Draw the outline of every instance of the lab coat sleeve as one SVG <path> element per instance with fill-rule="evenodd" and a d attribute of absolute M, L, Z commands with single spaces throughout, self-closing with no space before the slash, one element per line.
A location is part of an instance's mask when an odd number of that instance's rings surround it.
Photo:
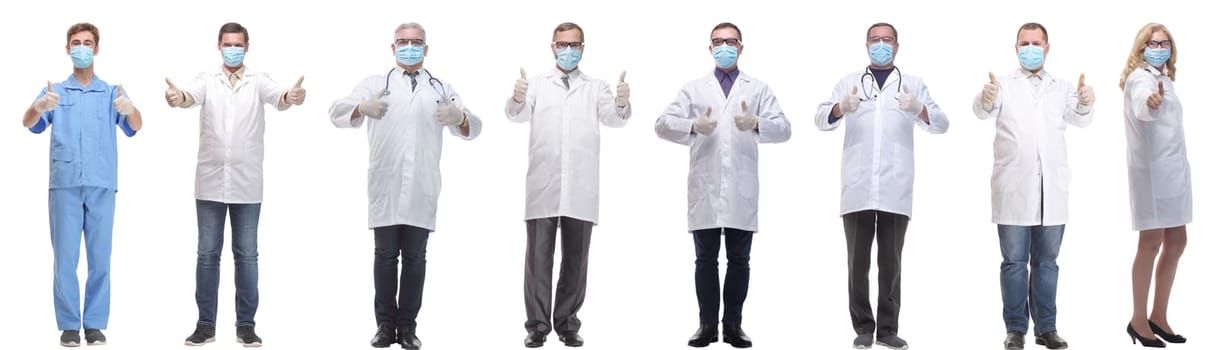
<path fill-rule="evenodd" d="M 612 93 L 607 83 L 601 80 L 596 80 L 595 83 L 599 86 L 599 90 L 597 104 L 598 117 L 601 124 L 605 126 L 618 128 L 626 125 L 628 120 L 631 116 L 631 103 L 622 108 L 617 106 L 615 102 L 615 97 Z"/>
<path fill-rule="evenodd" d="M 848 78 L 842 78 L 834 88 L 830 99 L 824 102 L 819 105 L 815 117 L 815 123 L 818 128 L 823 131 L 828 131 L 836 129 L 840 124 L 842 116 L 831 123 L 831 114 L 835 105 L 842 101 L 847 95 L 850 84 L 847 82 Z"/>
<path fill-rule="evenodd" d="M 919 118 L 919 113 L 915 113 L 915 121 L 922 129 L 932 134 L 945 134 L 949 127 L 949 120 L 944 112 L 935 102 L 930 95 L 927 87 L 921 82 L 916 90 L 916 98 L 923 103 L 924 107 L 927 110 L 928 118 L 927 124 L 923 119 Z"/>
<path fill-rule="evenodd" d="M 1129 105 L 1126 107 L 1130 108 L 1135 119 L 1148 122 L 1157 120 L 1156 111 L 1150 108 L 1146 105 L 1149 96 L 1154 93 L 1157 88 L 1156 82 L 1150 76 L 1134 72 L 1127 77 L 1124 88 L 1124 95 L 1129 98 Z"/>
<path fill-rule="evenodd" d="M 1064 115 L 1065 121 L 1074 126 L 1083 128 L 1091 124 L 1094 114 L 1095 106 L 1084 107 L 1079 105 L 1079 93 L 1078 89 L 1070 89 L 1067 100 L 1067 110 Z M 1065 86 L 1075 86 L 1071 81 L 1065 81 Z"/>
<path fill-rule="evenodd" d="M 32 126 L 29 129 L 32 133 L 39 134 L 46 130 L 53 120 L 54 110 L 41 113 L 38 121 Z M 45 96 L 48 92 L 44 87 L 42 90 L 34 100 L 35 102 Z"/>
<path fill-rule="evenodd" d="M 371 76 L 366 78 L 357 86 L 353 90 L 350 95 L 334 101 L 329 110 L 332 123 L 339 128 L 359 128 L 363 123 L 365 117 L 352 118 L 353 113 L 360 103 L 371 97 L 380 90 L 375 90 L 377 80 L 382 82 L 383 76 Z"/>
<path fill-rule="evenodd" d="M 537 90 L 536 86 L 538 85 L 534 79 L 528 78 L 529 88 L 523 102 L 518 102 L 514 101 L 513 96 L 507 98 L 504 111 L 509 121 L 518 123 L 527 122 L 531 119 L 535 104 Z"/>
<path fill-rule="evenodd" d="M 1001 112 L 1002 108 L 1003 92 L 1006 90 L 1002 83 L 998 87 L 999 91 L 994 102 L 991 110 L 985 110 L 982 105 L 983 95 L 982 88 L 980 91 L 974 98 L 972 106 L 973 111 L 978 119 L 983 120 L 999 116 Z M 1000 82 L 998 78 L 996 82 Z"/>
<path fill-rule="evenodd" d="M 448 126 L 447 128 L 452 135 L 459 137 L 465 140 L 470 140 L 474 139 L 480 134 L 482 127 L 482 123 L 479 117 L 470 111 L 464 104 L 462 99 L 450 84 L 444 84 L 446 87 L 446 93 L 453 101 L 453 105 L 463 112 L 467 119 L 469 131 L 468 136 L 464 136 L 461 132 L 459 125 Z"/>
<path fill-rule="evenodd" d="M 190 108 L 202 105 L 206 100 L 207 84 L 207 80 L 211 75 L 205 72 L 197 75 L 193 81 L 182 89 L 185 96 L 185 102 L 190 102 L 187 104 L 183 104 L 180 108 Z"/>
<path fill-rule="evenodd" d="M 289 108 L 290 104 L 283 102 L 283 95 L 288 91 L 289 87 L 285 86 L 280 86 L 267 74 L 262 73 L 252 78 L 257 80 L 258 93 L 262 103 L 273 105 L 279 111 L 283 111 Z"/>
<path fill-rule="evenodd" d="M 785 116 L 776 97 L 769 87 L 765 86 L 758 97 L 760 98 L 760 102 L 756 112 L 759 121 L 758 125 L 759 143 L 781 143 L 787 141 L 791 138 L 791 127 L 790 122 Z"/>
<path fill-rule="evenodd" d="M 693 129 L 694 120 L 697 116 L 692 110 L 692 104 L 689 89 L 686 85 L 677 95 L 674 101 L 666 107 L 655 123 L 655 131 L 659 138 L 676 143 L 684 145 L 691 145 L 693 136 Z"/>

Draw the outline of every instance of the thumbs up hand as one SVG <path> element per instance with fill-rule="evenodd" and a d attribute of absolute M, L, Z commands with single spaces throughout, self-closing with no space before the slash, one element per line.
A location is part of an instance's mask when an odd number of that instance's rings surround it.
<path fill-rule="evenodd" d="M 357 110 L 361 115 L 377 119 L 383 118 L 387 110 L 387 103 L 380 98 L 384 96 L 386 90 L 381 90 L 380 92 L 370 97 L 362 102 L 357 106 Z"/>
<path fill-rule="evenodd" d="M 994 73 L 989 72 L 989 82 L 985 84 L 982 93 L 982 107 L 986 110 L 991 110 L 994 106 L 994 104 L 998 96 L 999 88 L 997 79 Z"/>
<path fill-rule="evenodd" d="M 616 106 L 623 108 L 629 104 L 630 90 L 629 84 L 625 82 L 625 78 L 626 72 L 622 71 L 617 85 L 616 98 Z"/>
<path fill-rule="evenodd" d="M 903 111 L 913 113 L 918 113 L 923 111 L 924 107 L 923 103 L 910 93 L 908 88 L 906 85 L 902 85 L 901 92 L 898 99 L 900 108 Z"/>
<path fill-rule="evenodd" d="M 289 89 L 285 97 L 286 102 L 293 105 L 301 105 L 304 101 L 306 97 L 306 90 L 302 87 L 302 83 L 305 77 L 301 76 L 297 81 L 293 87 Z"/>
<path fill-rule="evenodd" d="M 454 106 L 453 107 L 449 101 L 442 101 L 437 110 L 435 116 L 442 125 L 446 126 L 461 125 L 467 116 L 459 109 Z"/>
<path fill-rule="evenodd" d="M 859 96 L 857 94 L 857 87 L 853 86 L 850 93 L 846 97 L 844 100 L 839 103 L 839 109 L 842 115 L 852 113 L 858 109 L 860 102 Z"/>
<path fill-rule="evenodd" d="M 1154 109 L 1158 108 L 1164 101 L 1164 90 L 1163 81 L 1158 81 L 1157 88 L 1158 88 L 1153 94 L 1149 95 L 1146 103 L 1149 108 Z"/>
<path fill-rule="evenodd" d="M 693 128 L 693 132 L 703 135 L 709 135 L 713 133 L 718 122 L 710 117 L 712 110 L 710 106 L 703 114 L 694 121 Z"/>
<path fill-rule="evenodd" d="M 520 72 L 521 76 L 516 82 L 514 89 L 513 96 L 513 100 L 517 103 L 523 103 L 527 93 L 528 89 L 528 80 L 524 69 L 520 66 Z"/>
<path fill-rule="evenodd" d="M 1078 88 L 1079 100 L 1080 106 L 1088 107 L 1092 105 L 1095 99 L 1092 88 L 1084 84 L 1085 76 L 1082 72 L 1079 78 Z"/>
<path fill-rule="evenodd" d="M 756 115 L 750 111 L 745 101 L 741 101 L 741 110 L 735 116 L 735 123 L 737 128 L 742 131 L 750 131 L 756 129 L 759 121 Z"/>
<path fill-rule="evenodd" d="M 185 101 L 184 95 L 182 92 L 170 79 L 166 78 L 165 81 L 167 83 L 168 87 L 165 92 L 165 99 L 167 103 L 170 107 L 179 107 Z"/>
<path fill-rule="evenodd" d="M 135 110 L 133 103 L 128 99 L 123 88 L 121 84 L 117 88 L 117 94 L 118 96 L 113 102 L 114 107 L 117 112 L 122 115 L 131 115 Z"/>
<path fill-rule="evenodd" d="M 47 92 L 42 97 L 35 101 L 33 108 L 39 113 L 44 113 L 53 110 L 58 106 L 60 97 L 55 91 L 54 93 L 53 85 L 49 80 L 47 83 Z"/>

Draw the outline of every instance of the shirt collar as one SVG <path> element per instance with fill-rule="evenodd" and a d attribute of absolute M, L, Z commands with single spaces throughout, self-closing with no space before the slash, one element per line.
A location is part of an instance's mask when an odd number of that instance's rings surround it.
<path fill-rule="evenodd" d="M 1019 68 L 1018 71 L 1021 77 L 1026 79 L 1037 78 L 1043 81 L 1046 81 L 1051 79 L 1050 75 L 1044 68 L 1039 70 L 1037 73 L 1033 73 L 1023 68 Z"/>
<path fill-rule="evenodd" d="M 239 69 L 233 72 L 228 72 L 226 68 L 221 68 L 223 73 L 225 74 L 225 77 L 231 80 L 235 77 L 236 81 L 242 80 L 245 75 L 245 68 L 246 68 L 243 64 Z"/>
<path fill-rule="evenodd" d="M 1168 67 L 1164 66 L 1162 70 L 1157 68 L 1150 65 L 1146 63 L 1141 63 L 1141 67 L 1142 67 L 1147 71 L 1157 77 L 1168 74 Z"/>
<path fill-rule="evenodd" d="M 714 74 L 716 78 L 719 82 L 722 82 L 724 78 L 729 77 L 731 82 L 737 80 L 740 71 L 736 66 L 736 68 L 727 73 L 722 70 L 718 68 L 714 68 Z"/>
<path fill-rule="evenodd" d="M 64 87 L 68 89 L 83 90 L 93 92 L 107 91 L 107 84 L 97 76 L 95 74 L 87 87 L 80 85 L 79 81 L 77 81 L 73 73 L 64 83 Z"/>

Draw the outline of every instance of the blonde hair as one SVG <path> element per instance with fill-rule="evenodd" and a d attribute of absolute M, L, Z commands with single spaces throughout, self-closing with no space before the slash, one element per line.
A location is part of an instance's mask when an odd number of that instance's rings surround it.
<path fill-rule="evenodd" d="M 1150 40 L 1153 34 L 1158 31 L 1164 32 L 1170 43 L 1171 53 L 1170 57 L 1165 63 L 1168 77 L 1172 80 L 1176 80 L 1176 71 L 1175 64 L 1177 57 L 1177 46 L 1171 33 L 1164 25 L 1157 23 L 1148 23 L 1139 30 L 1132 44 L 1128 58 L 1120 79 L 1119 85 L 1120 89 L 1125 89 L 1125 85 L 1127 78 L 1134 70 L 1139 69 L 1145 65 L 1143 54 L 1146 43 Z"/>

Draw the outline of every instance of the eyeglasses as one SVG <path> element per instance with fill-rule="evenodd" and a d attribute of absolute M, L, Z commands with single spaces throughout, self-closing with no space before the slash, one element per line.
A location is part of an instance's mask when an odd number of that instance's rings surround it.
<path fill-rule="evenodd" d="M 584 42 L 569 42 L 559 41 L 553 43 L 557 49 L 563 49 L 570 48 L 578 50 L 582 49 Z"/>
<path fill-rule="evenodd" d="M 425 39 L 412 39 L 402 38 L 395 41 L 396 45 L 401 46 L 399 45 L 404 45 L 425 46 Z"/>
<path fill-rule="evenodd" d="M 719 46 L 724 44 L 729 46 L 736 47 L 740 46 L 740 40 L 735 38 L 712 38 L 711 41 L 712 46 Z"/>
<path fill-rule="evenodd" d="M 1158 41 L 1150 40 L 1145 44 L 1150 48 L 1171 48 L 1171 42 L 1170 40 Z"/>
<path fill-rule="evenodd" d="M 892 44 L 897 43 L 896 39 L 894 37 L 886 36 L 882 36 L 880 37 L 876 36 L 872 36 L 867 38 L 868 44 L 872 44 L 880 42 L 884 42 L 888 44 Z"/>

